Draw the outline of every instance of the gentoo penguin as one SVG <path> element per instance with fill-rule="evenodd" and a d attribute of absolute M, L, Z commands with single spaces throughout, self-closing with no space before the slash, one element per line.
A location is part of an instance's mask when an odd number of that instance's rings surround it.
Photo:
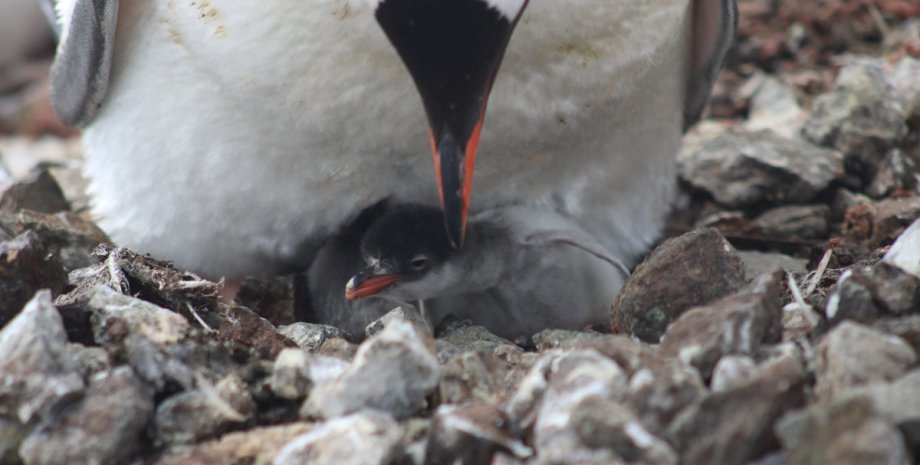
<path fill-rule="evenodd" d="M 397 205 L 390 207 L 369 225 L 360 242 L 360 255 L 364 270 L 351 277 L 339 298 L 352 302 L 356 313 L 339 310 L 337 323 L 362 328 L 368 323 L 366 306 L 377 309 L 421 302 L 420 306 L 433 327 L 448 314 L 470 319 L 503 337 L 514 338 L 532 335 L 545 328 L 581 329 L 590 325 L 609 322 L 609 308 L 616 293 L 628 277 L 627 268 L 571 221 L 551 209 L 518 206 L 488 210 L 471 215 L 463 248 L 454 248 L 444 231 L 441 211 L 434 207 L 418 205 Z M 316 289 L 335 286 L 330 281 L 314 280 Z"/>
<path fill-rule="evenodd" d="M 460 247 L 467 214 L 503 205 L 531 205 L 552 210 L 592 236 L 613 256 L 629 263 L 657 238 L 674 191 L 674 157 L 684 128 L 698 117 L 734 32 L 735 0 L 290 0 L 56 0 L 62 32 L 51 80 L 55 107 L 66 123 L 85 128 L 86 174 L 97 220 L 115 241 L 211 277 L 279 271 L 308 264 L 323 240 L 384 197 L 401 203 L 442 204 L 448 236 Z"/>

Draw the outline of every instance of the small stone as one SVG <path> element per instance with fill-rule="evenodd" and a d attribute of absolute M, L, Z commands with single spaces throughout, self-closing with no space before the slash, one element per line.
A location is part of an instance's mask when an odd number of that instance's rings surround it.
<path fill-rule="evenodd" d="M 437 389 L 441 374 L 439 362 L 429 341 L 410 324 L 395 320 L 374 337 L 361 344 L 350 367 L 334 379 L 315 387 L 301 409 L 301 415 L 331 418 L 366 409 L 377 409 L 385 411 L 398 418 L 405 418 L 427 406 L 426 399 Z"/>
<path fill-rule="evenodd" d="M 402 427 L 387 414 L 375 411 L 368 411 L 326 421 L 314 429 L 289 441 L 280 449 L 272 462 L 273 465 L 299 465 L 308 463 L 312 465 L 389 465 L 400 455 L 399 447 L 402 437 Z"/>
<path fill-rule="evenodd" d="M 753 228 L 756 233 L 764 237 L 789 241 L 796 241 L 817 240 L 826 238 L 829 231 L 828 219 L 830 215 L 830 209 L 825 205 L 805 205 L 801 206 L 784 206 L 770 209 L 753 220 Z"/>
<path fill-rule="evenodd" d="M 881 262 L 869 267 L 856 267 L 846 270 L 840 277 L 828 296 L 825 306 L 825 313 L 832 323 L 849 320 L 870 324 L 882 316 L 893 315 L 903 315 L 920 311 L 920 279 L 904 271 L 900 268 Z"/>
<path fill-rule="evenodd" d="M 235 341 L 254 348 L 264 354 L 266 358 L 274 358 L 283 349 L 289 347 L 296 347 L 295 343 L 278 332 L 274 325 L 266 319 L 261 317 L 251 310 L 244 307 L 231 307 L 226 310 L 217 334 L 223 340 Z"/>
<path fill-rule="evenodd" d="M 154 426 L 157 441 L 166 444 L 190 444 L 207 438 L 214 437 L 243 422 L 255 412 L 256 406 L 243 381 L 233 374 L 221 380 L 212 387 L 202 386 L 207 381 L 199 381 L 199 389 L 190 390 L 172 396 L 161 402 L 156 411 Z"/>
<path fill-rule="evenodd" d="M 87 379 L 96 374 L 109 371 L 113 368 L 111 358 L 105 350 L 99 347 L 88 347 L 78 343 L 68 343 L 68 350 L 79 363 L 82 371 L 82 378 Z"/>
<path fill-rule="evenodd" d="M 861 61 L 845 67 L 840 73 L 833 89 L 815 100 L 811 117 L 803 131 L 806 138 L 820 145 L 836 149 L 844 154 L 847 172 L 861 177 L 865 183 L 871 180 L 888 150 L 897 145 L 907 133 L 906 114 L 897 91 L 886 78 L 884 70 L 878 64 Z"/>
<path fill-rule="evenodd" d="M 751 94 L 751 106 L 747 120 L 744 125 L 746 129 L 750 131 L 771 130 L 786 138 L 794 138 L 798 136 L 809 115 L 801 108 L 793 91 L 779 79 L 763 72 L 757 72 L 744 86 L 754 88 L 745 93 Z"/>
<path fill-rule="evenodd" d="M 730 208 L 742 208 L 763 203 L 782 204 L 808 202 L 843 174 L 843 158 L 839 152 L 814 146 L 806 142 L 782 137 L 770 131 L 754 132 L 727 132 L 708 142 L 697 152 L 689 156 L 678 156 L 678 165 L 681 178 L 695 187 L 711 194 L 719 204 Z"/>
<path fill-rule="evenodd" d="M 169 450 L 157 459 L 154 465 L 271 465 L 280 448 L 290 440 L 314 429 L 315 423 L 296 422 L 275 426 L 253 428 L 245 431 L 228 433 L 218 438 L 189 447 L 176 448 Z"/>
<path fill-rule="evenodd" d="M 11 240 L 0 242 L 0 328 L 7 324 L 40 289 L 50 289 L 55 296 L 67 287 L 67 275 L 58 261 L 46 251 L 38 236 L 34 232 L 28 231 Z"/>
<path fill-rule="evenodd" d="M 872 226 L 871 247 L 878 247 L 891 244 L 916 220 L 920 217 L 920 197 L 893 198 L 885 199 L 876 203 Z"/>
<path fill-rule="evenodd" d="M 154 406 L 151 389 L 142 384 L 129 367 L 120 367 L 111 371 L 97 374 L 90 378 L 85 397 L 73 407 L 62 412 L 57 416 L 43 421 L 22 443 L 20 453 L 25 463 L 32 465 L 68 465 L 78 463 L 88 463 L 104 465 L 115 465 L 130 462 L 137 452 L 141 443 L 141 434 L 153 414 Z"/>
<path fill-rule="evenodd" d="M 330 339 L 337 338 L 345 338 L 344 332 L 339 329 L 332 326 L 300 322 L 278 327 L 278 332 L 295 343 L 302 349 L 308 351 L 316 351 L 325 342 Z"/>
<path fill-rule="evenodd" d="M 791 302 L 783 307 L 782 322 L 782 341 L 789 341 L 807 335 L 817 328 L 821 321 L 820 315 L 815 311 L 811 305 L 801 305 L 795 302 Z"/>
<path fill-rule="evenodd" d="M 667 439 L 676 447 L 682 463 L 717 465 L 744 465 L 772 449 L 776 440 L 772 431 L 773 423 L 784 413 L 803 404 L 805 397 L 804 390 L 806 372 L 799 355 L 785 352 L 766 360 L 748 382 L 717 392 L 711 392 L 687 408 L 677 417 L 668 430 Z"/>
<path fill-rule="evenodd" d="M 14 213 L 20 210 L 27 209 L 42 213 L 54 213 L 69 210 L 69 206 L 60 187 L 52 175 L 47 170 L 43 169 L 36 173 L 32 173 L 28 178 L 19 181 L 4 191 L 0 200 L 0 212 L 7 213 Z"/>
<path fill-rule="evenodd" d="M 314 385 L 326 383 L 341 375 L 349 365 L 348 362 L 339 358 L 310 354 L 300 349 L 288 348 L 281 351 L 274 362 L 270 384 L 272 391 L 279 397 L 291 400 L 303 399 Z"/>
<path fill-rule="evenodd" d="M 569 349 L 579 347 L 588 347 L 598 343 L 602 344 L 604 340 L 615 336 L 593 332 L 553 329 L 546 329 L 534 335 L 532 339 L 537 351 L 544 351 L 552 349 L 561 348 Z"/>
<path fill-rule="evenodd" d="M 666 241 L 654 250 L 648 258 L 636 268 L 631 278 L 617 296 L 612 309 L 613 321 L 619 331 L 635 335 L 644 341 L 657 342 L 669 324 L 691 307 L 705 304 L 741 289 L 745 282 L 743 265 L 735 250 L 719 232 L 713 229 L 700 229 Z"/>
<path fill-rule="evenodd" d="M 789 465 L 871 465 L 906 464 L 910 463 L 903 439 L 899 431 L 890 423 L 877 416 L 871 402 L 865 398 L 855 398 L 842 402 L 827 404 L 816 404 L 805 410 L 788 413 L 778 422 L 775 429 L 789 458 Z"/>
<path fill-rule="evenodd" d="M 742 355 L 728 355 L 721 358 L 714 368 L 711 383 L 711 389 L 715 392 L 726 391 L 748 383 L 757 374 L 757 364 L 752 358 Z"/>
<path fill-rule="evenodd" d="M 50 292 L 45 290 L 39 292 L 11 322 L 0 331 L 0 370 L 3 375 L 0 384 L 0 416 L 11 416 L 25 424 L 45 414 L 77 396 L 83 391 L 84 385 L 79 363 L 68 350 L 66 334 L 59 314 L 51 302 Z"/>
<path fill-rule="evenodd" d="M 534 452 L 512 433 L 510 422 L 494 404 L 482 403 L 473 403 L 461 406 L 453 405 L 443 405 L 436 411 L 432 424 L 425 455 L 425 463 L 430 465 L 443 464 L 473 465 L 490 463 L 496 452 L 503 451 L 519 458 L 529 458 Z"/>
<path fill-rule="evenodd" d="M 782 272 L 776 272 L 759 277 L 745 290 L 719 300 L 707 306 L 694 308 L 681 316 L 668 330 L 658 348 L 659 353 L 667 357 L 675 357 L 699 370 L 704 379 L 709 378 L 715 365 L 722 356 L 728 354 L 750 355 L 755 353 L 763 342 L 777 341 L 780 337 L 780 323 L 782 316 Z"/>
<path fill-rule="evenodd" d="M 817 372 L 816 395 L 822 399 L 830 399 L 850 388 L 872 382 L 898 379 L 918 358 L 913 349 L 901 339 L 853 322 L 845 321 L 828 333 L 817 347 Z"/>

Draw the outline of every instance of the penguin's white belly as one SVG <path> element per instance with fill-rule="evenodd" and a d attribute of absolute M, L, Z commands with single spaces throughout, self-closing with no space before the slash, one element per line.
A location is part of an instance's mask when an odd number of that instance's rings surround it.
<path fill-rule="evenodd" d="M 90 189 L 101 225 L 116 241 L 212 277 L 274 271 L 297 261 L 302 245 L 327 235 L 368 205 L 384 197 L 433 204 L 437 199 L 424 113 L 411 79 L 364 1 L 212 0 L 205 2 L 130 0 L 121 2 L 110 88 L 98 115 L 85 132 Z M 475 171 L 473 210 L 501 203 L 542 203 L 570 215 L 616 254 L 628 259 L 654 239 L 670 197 L 673 157 L 680 135 L 682 48 L 679 43 L 687 1 L 533 0 L 513 37 L 490 102 Z"/>

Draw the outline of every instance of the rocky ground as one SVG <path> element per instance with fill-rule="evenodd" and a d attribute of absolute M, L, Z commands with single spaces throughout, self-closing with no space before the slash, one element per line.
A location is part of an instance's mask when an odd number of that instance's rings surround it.
<path fill-rule="evenodd" d="M 741 465 L 920 464 L 920 101 L 920 5 L 910 0 L 792 2 L 743 0 L 737 48 L 716 89 L 709 117 L 690 133 L 678 159 L 682 194 L 669 225 L 669 237 L 642 262 L 613 304 L 609 331 L 544 331 L 518 346 L 466 321 L 445 321 L 430 338 L 424 325 L 398 309 L 368 327 L 364 343 L 349 343 L 336 328 L 293 322 L 290 278 L 249 279 L 231 306 L 220 302 L 221 286 L 111 244 L 87 215 L 78 145 L 71 139 L 23 137 L 44 132 L 66 135 L 34 99 L 41 72 L 1 91 L 0 186 L 0 464 L 496 464 L 732 464 Z"/>

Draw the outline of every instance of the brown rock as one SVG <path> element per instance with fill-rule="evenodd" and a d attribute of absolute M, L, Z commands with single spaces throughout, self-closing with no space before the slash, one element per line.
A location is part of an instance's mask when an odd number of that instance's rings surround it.
<path fill-rule="evenodd" d="M 773 208 L 758 216 L 753 222 L 753 229 L 759 235 L 773 239 L 788 241 L 801 241 L 823 239 L 827 237 L 829 229 L 828 219 L 830 215 L 830 209 L 825 205 L 797 205 Z"/>
<path fill-rule="evenodd" d="M 267 358 L 275 358 L 282 349 L 290 347 L 296 347 L 295 343 L 279 333 L 277 329 L 267 320 L 259 316 L 254 312 L 244 307 L 229 307 L 223 317 L 217 335 L 224 340 L 234 341 L 255 348 Z"/>
<path fill-rule="evenodd" d="M 613 321 L 619 331 L 633 334 L 646 341 L 657 342 L 669 324 L 691 307 L 705 304 L 736 291 L 744 286 L 745 280 L 743 265 L 733 247 L 715 229 L 700 229 L 667 241 L 653 251 L 647 259 L 637 267 L 631 278 L 617 296 L 612 309 Z"/>
<path fill-rule="evenodd" d="M 107 236 L 94 224 L 74 213 L 66 211 L 53 214 L 41 213 L 29 210 L 22 210 L 12 217 L 5 217 L 1 220 L 8 228 L 19 233 L 31 230 L 37 234 L 50 252 L 55 255 L 67 271 L 71 271 L 98 263 L 99 258 L 92 253 L 93 249 L 100 244 L 110 242 Z"/>
<path fill-rule="evenodd" d="M 157 442 L 168 445 L 193 443 L 216 436 L 244 422 L 255 413 L 256 406 L 243 381 L 234 375 L 229 375 L 212 386 L 203 377 L 198 380 L 198 388 L 174 395 L 161 402 L 157 408 L 154 420 L 154 426 Z"/>
<path fill-rule="evenodd" d="M 235 304 L 252 309 L 259 315 L 268 320 L 275 326 L 288 325 L 295 323 L 293 302 L 294 302 L 292 278 L 288 276 L 269 278 L 258 278 L 249 277 L 245 278 L 235 297 Z"/>

